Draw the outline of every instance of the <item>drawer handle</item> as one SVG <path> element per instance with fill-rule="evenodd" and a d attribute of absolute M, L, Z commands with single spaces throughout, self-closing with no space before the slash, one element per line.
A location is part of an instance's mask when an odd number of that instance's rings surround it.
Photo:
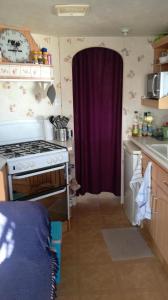
<path fill-rule="evenodd" d="M 163 181 L 164 185 L 168 188 L 168 183 L 165 181 Z"/>
<path fill-rule="evenodd" d="M 157 214 L 158 212 L 156 210 L 156 206 L 158 198 L 156 196 L 152 195 L 152 205 L 153 203 L 152 207 L 153 206 L 151 210 L 152 215 L 153 214 Z"/>

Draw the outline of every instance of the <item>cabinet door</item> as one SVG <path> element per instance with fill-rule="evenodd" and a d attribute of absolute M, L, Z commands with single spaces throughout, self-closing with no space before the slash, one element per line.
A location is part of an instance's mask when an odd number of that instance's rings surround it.
<path fill-rule="evenodd" d="M 157 178 L 158 168 L 156 164 L 146 155 L 143 152 L 142 161 L 142 174 L 144 175 L 146 168 L 149 162 L 152 161 L 152 175 L 151 173 L 152 180 L 151 187 L 152 185 L 151 198 L 151 205 L 152 215 L 151 220 L 145 220 L 144 225 L 146 229 L 152 237 L 154 241 L 155 240 L 156 234 L 156 226 L 157 218 L 156 220 L 157 214 L 156 210 L 157 192 Z"/>
<path fill-rule="evenodd" d="M 152 193 L 151 201 L 151 205 L 152 215 L 151 220 L 149 226 L 149 231 L 152 237 L 155 242 L 156 244 L 157 242 L 157 233 L 158 227 L 157 229 L 158 225 L 157 227 L 158 219 L 158 205 L 157 207 L 158 202 L 158 198 L 156 196 L 156 192 L 154 193 Z"/>
<path fill-rule="evenodd" d="M 155 241 L 158 248 L 163 257 L 166 261 L 168 264 L 168 236 L 167 232 L 168 224 L 168 193 L 166 194 L 159 186 L 158 188 L 158 195 L 156 207 L 156 212 L 155 216 L 156 220 L 156 226 Z"/>
<path fill-rule="evenodd" d="M 7 171 L 5 166 L 0 172 L 0 201 L 4 201 L 9 200 L 8 195 L 8 191 L 7 176 Z"/>

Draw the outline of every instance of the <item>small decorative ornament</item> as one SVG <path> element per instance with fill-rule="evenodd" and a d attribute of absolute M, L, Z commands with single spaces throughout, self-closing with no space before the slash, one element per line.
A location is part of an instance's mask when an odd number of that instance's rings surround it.
<path fill-rule="evenodd" d="M 11 62 L 27 62 L 29 61 L 30 47 L 29 43 L 25 36 L 20 32 L 16 30 L 10 29 L 4 29 L 0 34 L 0 49 L 1 47 L 2 55 L 3 57 Z"/>

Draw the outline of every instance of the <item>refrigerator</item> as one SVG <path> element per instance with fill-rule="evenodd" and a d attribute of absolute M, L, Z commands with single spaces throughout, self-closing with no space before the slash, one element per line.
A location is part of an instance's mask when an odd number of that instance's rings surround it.
<path fill-rule="evenodd" d="M 125 141 L 124 144 L 124 210 L 129 220 L 132 225 L 136 225 L 135 220 L 136 208 L 136 204 L 135 200 L 138 190 L 134 189 L 133 191 L 130 187 L 130 182 L 136 168 L 138 164 L 142 165 L 141 156 L 141 150 L 134 144 L 130 141 Z"/>

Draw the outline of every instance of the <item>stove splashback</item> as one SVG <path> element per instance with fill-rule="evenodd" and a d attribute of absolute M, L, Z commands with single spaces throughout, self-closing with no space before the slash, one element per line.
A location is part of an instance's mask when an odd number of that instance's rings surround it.
<path fill-rule="evenodd" d="M 36 119 L 34 120 L 20 120 L 12 121 L 0 122 L 0 145 L 27 141 L 43 139 L 45 138 L 44 131 L 44 120 L 42 119 Z"/>

